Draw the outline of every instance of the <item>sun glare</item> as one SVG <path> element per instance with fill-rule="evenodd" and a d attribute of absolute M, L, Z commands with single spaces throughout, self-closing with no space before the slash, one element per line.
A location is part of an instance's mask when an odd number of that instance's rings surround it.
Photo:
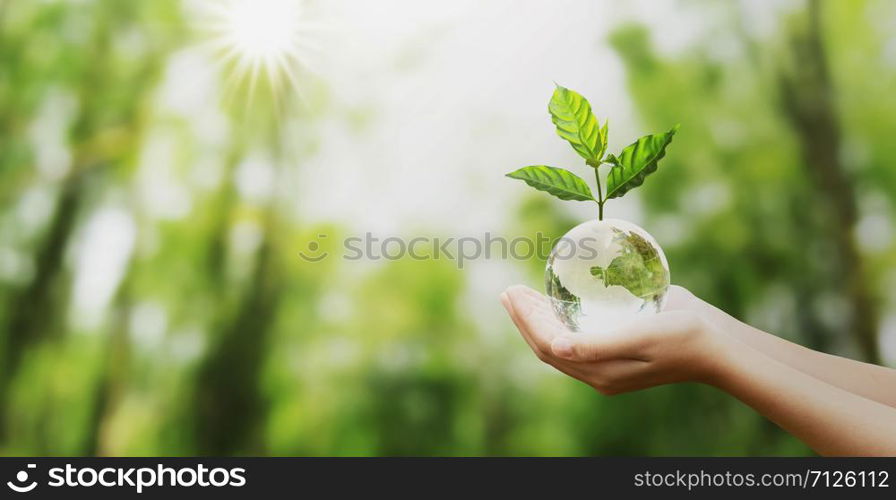
<path fill-rule="evenodd" d="M 247 85 L 251 96 L 260 78 L 266 79 L 275 97 L 287 86 L 298 90 L 298 73 L 309 70 L 307 56 L 311 47 L 307 38 L 307 24 L 303 18 L 302 0 L 219 0 L 205 4 L 210 9 L 203 15 L 205 28 L 210 32 L 212 46 L 225 63 L 232 66 L 231 83 L 237 86 Z"/>
<path fill-rule="evenodd" d="M 294 21 L 299 18 L 298 4 L 289 0 L 256 0 L 252 2 L 240 1 L 235 3 L 226 20 L 226 31 L 231 38 L 234 49 L 248 59 L 269 60 L 276 60 L 286 55 L 294 45 L 295 29 Z"/>

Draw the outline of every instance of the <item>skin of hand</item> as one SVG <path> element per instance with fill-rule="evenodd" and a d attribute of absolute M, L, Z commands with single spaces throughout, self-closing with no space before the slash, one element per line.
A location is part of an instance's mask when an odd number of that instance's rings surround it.
<path fill-rule="evenodd" d="M 853 374 L 843 385 L 858 385 L 866 375 L 854 375 L 869 366 L 889 373 L 893 370 L 834 357 L 822 358 L 816 353 L 746 326 L 698 299 L 682 288 L 672 286 L 666 310 L 651 317 L 639 320 L 611 332 L 597 333 L 570 332 L 555 316 L 546 297 L 526 287 L 514 286 L 501 294 L 501 301 L 525 340 L 540 359 L 570 376 L 587 383 L 603 394 L 611 395 L 669 383 L 692 381 L 713 385 L 739 399 L 806 443 L 818 453 L 832 455 L 873 455 L 896 456 L 896 409 L 866 396 L 814 376 L 801 368 L 820 371 L 833 367 Z M 766 355 L 762 349 L 783 350 L 776 356 Z M 790 366 L 786 361 L 794 361 L 799 367 Z"/>
<path fill-rule="evenodd" d="M 693 311 L 685 309 L 665 311 L 612 332 L 596 333 L 572 333 L 556 318 L 546 297 L 528 287 L 514 286 L 501 295 L 501 301 L 524 338 L 539 359 L 564 373 L 584 382 L 607 396 L 664 384 L 689 381 L 712 383 L 718 370 L 716 360 L 726 344 L 739 341 L 716 332 L 715 327 Z"/>
<path fill-rule="evenodd" d="M 896 407 L 896 370 L 815 351 L 758 329 L 742 322 L 700 299 L 682 287 L 672 286 L 669 291 L 665 310 L 687 310 L 693 312 L 718 329 L 767 356 L 834 386 L 889 406 Z"/>

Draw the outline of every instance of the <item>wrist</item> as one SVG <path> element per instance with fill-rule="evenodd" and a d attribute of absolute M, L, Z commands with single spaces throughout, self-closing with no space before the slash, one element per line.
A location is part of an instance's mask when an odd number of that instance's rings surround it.
<path fill-rule="evenodd" d="M 702 346 L 699 364 L 699 373 L 696 381 L 718 387 L 722 386 L 732 371 L 736 369 L 738 353 L 748 347 L 735 338 L 725 334 L 715 324 L 708 322 L 704 322 L 701 330 Z"/>

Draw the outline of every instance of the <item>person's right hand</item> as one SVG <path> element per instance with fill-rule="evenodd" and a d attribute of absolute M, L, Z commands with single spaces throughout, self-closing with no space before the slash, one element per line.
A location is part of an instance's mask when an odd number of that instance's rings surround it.
<path fill-rule="evenodd" d="M 683 288 L 675 287 L 670 290 L 671 309 L 649 317 L 638 319 L 612 332 L 571 332 L 557 319 L 546 297 L 528 287 L 516 286 L 510 288 L 501 295 L 501 300 L 521 334 L 539 359 L 565 373 L 590 385 L 603 394 L 616 394 L 674 382 L 691 381 L 713 383 L 721 361 L 736 348 L 738 342 L 720 331 L 702 316 L 700 303 Z"/>
<path fill-rule="evenodd" d="M 615 394 L 673 382 L 694 381 L 709 383 L 737 398 L 800 439 L 819 453 L 835 455 L 896 455 L 896 405 L 892 389 L 896 384 L 896 370 L 885 368 L 812 351 L 749 326 L 702 301 L 680 287 L 671 287 L 666 309 L 661 313 L 634 321 L 614 331 L 605 333 L 571 332 L 558 320 L 545 297 L 527 287 L 515 286 L 502 293 L 501 300 L 526 341 L 541 360 L 607 394 Z"/>

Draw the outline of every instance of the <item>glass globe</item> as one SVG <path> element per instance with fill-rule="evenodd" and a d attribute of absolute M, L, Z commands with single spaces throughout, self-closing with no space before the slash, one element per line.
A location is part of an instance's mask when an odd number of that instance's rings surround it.
<path fill-rule="evenodd" d="M 556 243 L 547 262 L 545 274 L 546 292 L 559 319 L 573 331 L 601 332 L 611 330 L 642 315 L 655 314 L 662 309 L 670 280 L 670 274 L 666 257 L 655 239 L 643 229 L 632 223 L 617 219 L 590 220 L 573 228 Z"/>

